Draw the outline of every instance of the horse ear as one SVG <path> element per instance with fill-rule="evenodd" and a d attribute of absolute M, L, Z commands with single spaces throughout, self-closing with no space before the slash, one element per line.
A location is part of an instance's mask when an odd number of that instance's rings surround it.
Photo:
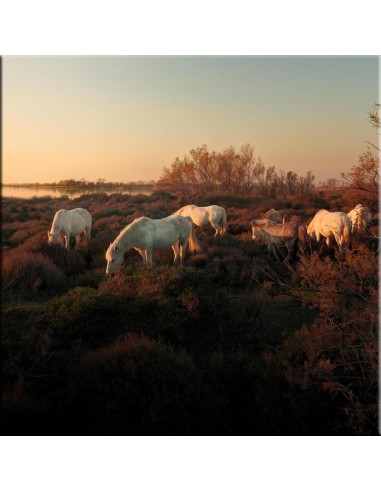
<path fill-rule="evenodd" d="M 250 220 L 251 225 L 254 226 L 254 224 L 252 220 Z"/>

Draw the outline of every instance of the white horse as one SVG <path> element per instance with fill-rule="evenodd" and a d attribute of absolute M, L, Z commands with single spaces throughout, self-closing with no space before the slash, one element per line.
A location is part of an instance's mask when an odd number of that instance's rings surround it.
<path fill-rule="evenodd" d="M 299 224 L 295 222 L 291 222 L 283 224 L 279 224 L 273 221 L 266 219 L 259 219 L 257 220 L 251 221 L 252 229 L 252 239 L 255 240 L 259 236 L 263 237 L 268 247 L 269 253 L 273 253 L 276 259 L 279 259 L 275 246 L 285 245 L 288 252 L 286 259 L 287 262 L 294 250 L 296 244 L 299 239 Z"/>
<path fill-rule="evenodd" d="M 70 236 L 75 236 L 76 240 L 76 244 L 80 244 L 80 235 L 84 232 L 90 239 L 91 235 L 92 219 L 90 214 L 87 210 L 80 208 L 76 208 L 71 210 L 61 209 L 55 214 L 51 228 L 48 232 L 48 240 L 49 244 L 60 241 L 59 234 L 63 234 L 66 249 L 69 250 L 70 246 Z"/>
<path fill-rule="evenodd" d="M 343 212 L 330 212 L 324 209 L 318 211 L 306 229 L 309 236 L 318 241 L 320 241 L 321 236 L 325 237 L 327 246 L 330 246 L 331 237 L 335 239 L 338 245 L 340 254 L 342 253 L 344 249 L 348 248 L 351 240 L 351 222 L 347 214 Z"/>
<path fill-rule="evenodd" d="M 277 223 L 286 223 L 288 220 L 288 216 L 285 210 L 276 210 L 273 208 L 269 210 L 263 215 L 262 219 L 267 219 L 273 221 Z"/>
<path fill-rule="evenodd" d="M 214 236 L 221 235 L 225 233 L 227 229 L 227 223 L 226 212 L 224 208 L 216 205 L 206 206 L 208 207 L 199 207 L 195 205 L 188 205 L 183 207 L 174 213 L 175 215 L 188 216 L 192 219 L 193 223 L 199 226 L 207 225 L 209 222 L 216 231 Z"/>
<path fill-rule="evenodd" d="M 372 218 L 370 210 L 366 207 L 361 204 L 357 204 L 354 209 L 349 212 L 347 216 L 351 219 L 352 228 L 351 230 L 352 234 L 356 233 L 363 234 L 367 228 L 371 225 Z"/>
<path fill-rule="evenodd" d="M 125 227 L 107 249 L 105 257 L 107 262 L 106 274 L 111 274 L 123 261 L 123 256 L 126 251 L 132 248 L 138 251 L 147 265 L 152 265 L 152 255 L 153 249 L 164 249 L 172 247 L 174 254 L 174 265 L 180 256 L 180 264 L 182 264 L 184 259 L 188 242 L 191 252 L 202 250 L 198 242 L 194 230 L 194 225 L 189 217 L 183 217 L 176 215 L 172 215 L 162 219 L 151 219 L 147 217 L 143 217 L 136 219 L 130 224 Z"/>

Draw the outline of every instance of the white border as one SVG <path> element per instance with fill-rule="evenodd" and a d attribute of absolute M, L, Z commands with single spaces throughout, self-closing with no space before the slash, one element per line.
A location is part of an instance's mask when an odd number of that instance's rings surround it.
<path fill-rule="evenodd" d="M 249 0 L 237 0 L 233 2 L 210 0 L 194 0 L 190 2 L 180 2 L 176 0 L 143 0 L 134 2 L 126 0 L 111 0 L 106 3 L 98 0 L 68 0 L 64 3 L 47 0 L 13 0 L 2 4 L 0 22 L 0 50 L 2 54 L 96 55 L 159 54 L 188 55 L 192 54 L 225 55 L 233 54 L 250 55 L 288 55 L 339 54 L 350 55 L 379 54 L 380 41 L 378 20 L 381 16 L 380 2 L 365 0 L 361 2 L 347 2 L 336 0 L 323 0 L 312 2 L 301 0 L 275 0 L 264 2 Z"/>

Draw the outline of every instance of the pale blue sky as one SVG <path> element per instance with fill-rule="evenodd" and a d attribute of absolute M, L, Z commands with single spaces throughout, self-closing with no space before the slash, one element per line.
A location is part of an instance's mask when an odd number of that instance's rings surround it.
<path fill-rule="evenodd" d="M 67 178 L 105 179 L 123 181 L 157 179 L 165 166 L 188 153 L 190 149 L 206 144 L 210 150 L 222 150 L 231 145 L 238 148 L 245 143 L 251 143 L 267 165 L 303 174 L 312 169 L 318 180 L 339 176 L 357 162 L 358 155 L 366 149 L 366 139 L 377 144 L 377 133 L 367 121 L 367 113 L 378 100 L 378 57 L 267 57 L 3 57 L 3 182 L 54 181 Z"/>

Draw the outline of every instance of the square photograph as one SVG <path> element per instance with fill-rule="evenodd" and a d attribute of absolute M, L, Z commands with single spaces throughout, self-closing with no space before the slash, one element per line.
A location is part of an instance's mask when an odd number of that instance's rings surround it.
<path fill-rule="evenodd" d="M 379 161 L 380 100 L 379 95 L 379 56 L 6 56 L 1 58 L 1 172 L 2 402 L 1 421 L 2 435 L 47 436 L 310 436 L 375 435 L 379 433 L 378 367 Z"/>

